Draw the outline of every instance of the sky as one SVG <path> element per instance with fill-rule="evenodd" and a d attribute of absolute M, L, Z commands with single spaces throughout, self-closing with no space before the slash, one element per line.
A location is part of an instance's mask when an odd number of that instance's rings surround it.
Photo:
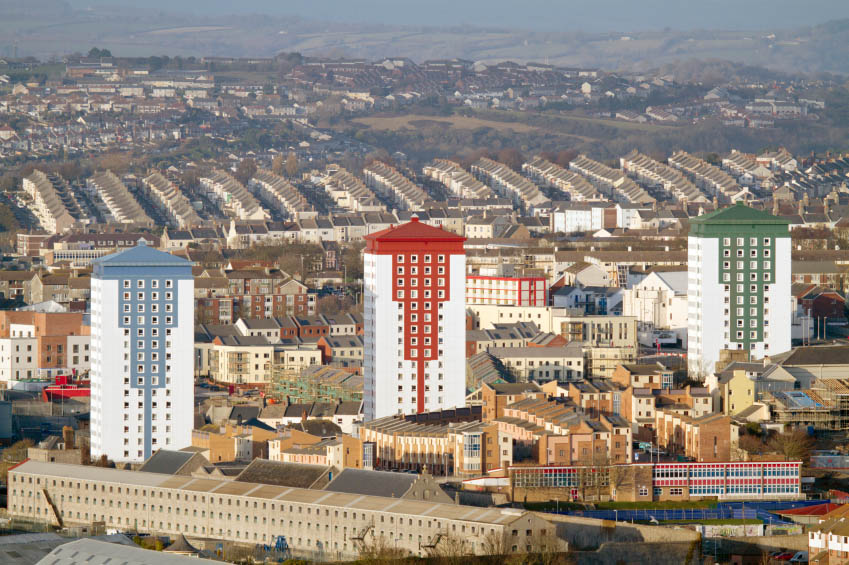
<path fill-rule="evenodd" d="M 265 14 L 279 16 L 298 16 L 316 20 L 420 26 L 443 26 L 472 25 L 476 27 L 517 28 L 539 31 L 575 31 L 602 32 L 661 30 L 668 28 L 676 30 L 712 29 L 731 30 L 764 30 L 805 26 L 849 17 L 849 0 L 508 0 L 243 0 L 237 3 L 230 0 L 151 0 L 140 3 L 135 0 L 66 0 L 75 7 L 83 9 L 102 4 L 125 5 L 129 7 L 219 15 L 237 14 Z"/>

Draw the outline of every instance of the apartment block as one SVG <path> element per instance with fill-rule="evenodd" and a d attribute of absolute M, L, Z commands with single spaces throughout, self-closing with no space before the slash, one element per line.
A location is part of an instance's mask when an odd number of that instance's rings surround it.
<path fill-rule="evenodd" d="M 790 240 L 787 220 L 739 204 L 693 219 L 688 240 L 689 273 L 688 296 L 688 363 L 691 374 L 709 375 L 723 350 L 742 350 L 756 359 L 790 350 L 791 317 Z"/>
<path fill-rule="evenodd" d="M 1 311 L 0 316 L 0 381 L 7 387 L 18 381 L 50 379 L 58 375 L 88 373 L 91 366 L 90 352 L 91 328 L 85 322 L 83 313 L 46 313 L 23 311 Z"/>
<path fill-rule="evenodd" d="M 466 275 L 466 304 L 490 304 L 510 306 L 547 306 L 549 302 L 549 286 L 547 277 L 521 276 L 494 276 Z"/>

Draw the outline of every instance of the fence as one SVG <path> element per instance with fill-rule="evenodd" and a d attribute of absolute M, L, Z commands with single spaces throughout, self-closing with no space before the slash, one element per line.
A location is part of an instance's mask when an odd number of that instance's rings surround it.
<path fill-rule="evenodd" d="M 573 515 L 605 520 L 657 522 L 666 521 L 692 521 L 746 519 L 757 519 L 771 525 L 781 525 L 793 523 L 773 513 L 773 511 L 797 508 L 826 503 L 828 500 L 814 500 L 810 501 L 765 501 L 743 502 L 722 502 L 711 508 L 674 508 L 598 510 L 562 510 L 560 514 Z"/>

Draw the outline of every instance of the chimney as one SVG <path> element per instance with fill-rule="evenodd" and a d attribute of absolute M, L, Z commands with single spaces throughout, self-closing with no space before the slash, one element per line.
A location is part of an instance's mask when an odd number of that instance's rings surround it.
<path fill-rule="evenodd" d="M 64 426 L 62 430 L 63 441 L 65 450 L 69 450 L 74 449 L 75 434 L 73 428 L 69 426 Z"/>
<path fill-rule="evenodd" d="M 804 201 L 800 201 L 798 204 L 798 213 L 800 216 L 805 214 L 805 208 Z"/>

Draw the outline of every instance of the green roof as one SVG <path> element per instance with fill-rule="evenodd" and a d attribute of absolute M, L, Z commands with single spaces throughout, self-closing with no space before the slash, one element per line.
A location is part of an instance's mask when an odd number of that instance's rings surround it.
<path fill-rule="evenodd" d="M 691 223 L 702 224 L 710 223 L 713 224 L 759 224 L 790 225 L 786 219 L 775 216 L 767 212 L 755 209 L 739 202 L 735 205 L 717 210 L 707 214 L 691 219 Z"/>

